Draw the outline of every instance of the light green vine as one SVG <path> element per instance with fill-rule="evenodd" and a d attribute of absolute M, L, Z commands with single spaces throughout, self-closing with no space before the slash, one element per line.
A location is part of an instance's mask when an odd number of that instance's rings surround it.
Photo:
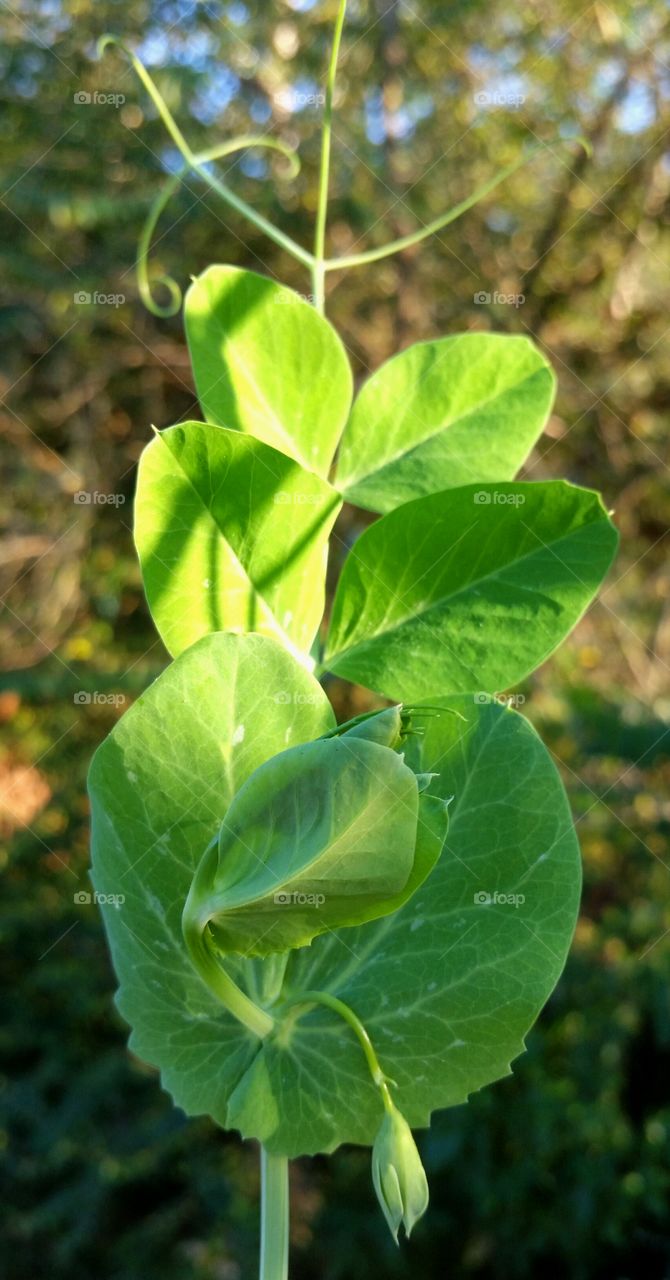
<path fill-rule="evenodd" d="M 338 64 L 348 1 L 339 0 L 325 88 L 317 208 L 313 253 L 260 214 L 237 194 L 212 169 L 213 164 L 242 149 L 263 147 L 286 157 L 291 178 L 299 174 L 299 161 L 294 151 L 278 140 L 255 135 L 242 135 L 203 151 L 193 151 L 149 73 L 135 53 L 116 37 L 106 35 L 98 44 L 99 57 L 112 45 L 127 57 L 153 103 L 184 164 L 166 180 L 152 204 L 139 239 L 137 265 L 139 291 L 145 305 L 156 317 L 174 316 L 182 304 L 181 286 L 169 274 L 150 278 L 149 261 L 152 241 L 161 216 L 179 187 L 191 173 L 196 174 L 220 199 L 308 270 L 312 284 L 313 304 L 323 314 L 327 273 L 367 265 L 414 246 L 444 229 L 542 152 L 564 145 L 588 145 L 578 138 L 534 145 L 454 206 L 415 231 L 383 245 L 335 258 L 326 257 L 326 236 L 331 156 L 333 104 Z M 320 1004 L 345 1020 L 360 1042 L 373 1084 L 378 1089 L 385 1117 L 372 1155 L 375 1184 L 394 1236 L 402 1217 L 408 1232 L 428 1201 L 424 1175 L 406 1122 L 395 1107 L 389 1087 L 393 1082 L 384 1074 L 367 1030 L 350 1007 L 327 992 L 307 991 L 276 1001 L 277 1020 L 238 987 L 196 929 L 186 937 L 191 957 L 203 980 L 235 1017 L 262 1041 L 276 1029 L 288 1008 L 297 1012 Z M 288 1264 L 288 1171 L 286 1158 L 274 1156 L 261 1148 L 261 1280 L 286 1280 Z M 160 304 L 153 295 L 157 285 L 168 290 L 167 302 Z"/>
<path fill-rule="evenodd" d="M 325 303 L 325 276 L 331 272 L 369 264 L 414 246 L 443 229 L 474 206 L 540 153 L 565 145 L 579 145 L 589 150 L 589 144 L 577 137 L 550 144 L 538 143 L 481 185 L 469 196 L 416 231 L 377 247 L 334 258 L 325 256 L 325 246 L 332 132 L 332 113 L 338 61 L 348 0 L 340 0 L 327 76 L 323 121 L 318 202 L 313 253 L 282 231 L 231 190 L 211 169 L 212 163 L 244 148 L 263 147 L 277 151 L 289 161 L 291 178 L 297 176 L 300 167 L 297 155 L 281 141 L 253 135 L 243 135 L 202 152 L 194 152 L 181 131 L 158 88 L 139 58 L 118 38 L 107 35 L 98 44 L 99 57 L 110 46 L 117 47 L 126 55 L 148 93 L 184 161 L 182 168 L 168 179 L 152 205 L 139 240 L 137 266 L 139 292 L 147 308 L 155 315 L 165 317 L 176 314 L 181 304 L 181 289 L 171 276 L 159 276 L 152 284 L 167 287 L 170 300 L 161 306 L 153 297 L 148 264 L 151 242 L 159 219 L 180 184 L 189 172 L 195 173 L 227 204 L 310 271 L 314 306 L 323 314 Z"/>

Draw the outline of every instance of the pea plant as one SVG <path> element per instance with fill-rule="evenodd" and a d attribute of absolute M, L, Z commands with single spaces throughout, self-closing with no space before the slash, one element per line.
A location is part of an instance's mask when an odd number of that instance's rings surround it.
<path fill-rule="evenodd" d="M 551 757 L 532 727 L 497 691 L 512 689 L 553 652 L 591 602 L 616 550 L 616 533 L 598 494 L 565 482 L 514 480 L 551 411 L 555 378 L 540 352 L 525 338 L 471 332 L 418 343 L 381 365 L 352 400 L 352 372 L 341 340 L 324 315 L 324 283 L 329 271 L 370 263 L 444 227 L 511 172 L 509 168 L 435 223 L 388 245 L 333 260 L 324 256 L 333 91 L 345 9 L 340 3 L 327 82 L 315 246 L 309 253 L 231 192 L 211 163 L 241 146 L 282 144 L 259 138 L 236 139 L 205 153 L 193 153 L 142 63 L 129 54 L 183 158 L 217 193 L 310 270 L 313 302 L 255 272 L 214 264 L 192 282 L 184 301 L 185 328 L 203 417 L 157 431 L 139 461 L 134 532 L 148 604 L 172 662 L 99 746 L 90 769 L 93 871 L 120 988 L 117 1000 L 136 1054 L 156 1068 L 178 1107 L 261 1143 L 261 1280 L 283 1280 L 288 1268 L 288 1159 L 354 1143 L 372 1146 L 372 1182 L 393 1236 L 409 1231 L 428 1207 L 428 1186 L 411 1130 L 506 1074 L 562 971 L 581 893 L 579 850 L 564 791 Z M 347 551 L 326 627 L 324 619 L 327 548 L 344 501 L 377 516 Z M 324 686 L 333 675 L 368 689 L 379 707 L 338 726 Z M 179 175 L 160 193 L 141 238 L 139 288 L 153 311 L 179 308 L 179 287 L 168 278 L 168 306 L 154 300 L 147 262 L 151 237 Z"/>

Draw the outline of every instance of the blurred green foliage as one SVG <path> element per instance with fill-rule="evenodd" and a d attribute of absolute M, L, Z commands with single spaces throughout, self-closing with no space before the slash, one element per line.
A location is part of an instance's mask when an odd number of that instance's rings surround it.
<path fill-rule="evenodd" d="M 395 1251 L 374 1203 L 367 1152 L 345 1149 L 329 1160 L 298 1161 L 293 1170 L 293 1280 L 420 1276 L 520 1280 L 536 1275 L 593 1279 L 670 1276 L 670 985 L 668 888 L 670 663 L 667 310 L 670 294 L 669 15 L 661 0 L 616 5 L 396 2 L 351 2 L 338 94 L 329 239 L 332 252 L 352 252 L 425 223 L 515 156 L 523 142 L 584 134 L 594 155 L 552 149 L 442 235 L 392 261 L 330 279 L 328 313 L 343 334 L 359 377 L 411 340 L 467 329 L 532 333 L 553 361 L 561 383 L 555 413 L 526 473 L 533 479 L 562 475 L 601 488 L 616 512 L 624 546 L 606 591 L 558 656 L 516 694 L 559 760 L 578 823 L 586 865 L 583 913 L 567 972 L 510 1078 L 437 1120 L 421 1141 L 432 1189 L 432 1208 L 408 1247 Z M 283 161 L 250 154 L 222 166 L 230 186 L 306 244 L 311 238 L 316 197 L 320 87 L 334 3 L 26 0 L 1 12 L 3 177 L 0 198 L 0 446 L 5 482 L 0 493 L 2 626 L 0 829 L 5 886 L 2 1157 L 6 1276 L 70 1280 L 237 1279 L 255 1270 L 258 1176 L 255 1150 L 175 1112 L 150 1071 L 125 1052 L 125 1030 L 112 1006 L 114 983 L 95 906 L 73 898 L 88 887 L 86 769 L 91 753 L 125 706 L 167 661 L 145 610 L 130 531 L 134 465 L 150 430 L 197 413 L 180 319 L 157 321 L 139 305 L 133 267 L 140 224 L 175 156 L 160 122 L 120 55 L 94 60 L 95 39 L 112 30 L 141 52 L 193 145 L 205 147 L 237 131 L 266 129 L 301 148 L 302 173 L 289 182 Z M 216 260 L 249 265 L 307 292 L 304 273 L 189 177 L 161 221 L 151 268 L 181 281 Z M 122 494 L 119 506 L 74 503 L 78 491 Z M 362 709 L 360 695 L 335 684 L 332 693 L 342 712 Z M 121 305 L 76 302 L 79 294 L 124 294 Z M 356 534 L 361 518 L 349 511 L 341 526 L 343 544 Z M 495 301 L 494 294 L 524 294 L 519 307 Z M 118 107 L 95 99 L 95 93 L 125 96 Z"/>

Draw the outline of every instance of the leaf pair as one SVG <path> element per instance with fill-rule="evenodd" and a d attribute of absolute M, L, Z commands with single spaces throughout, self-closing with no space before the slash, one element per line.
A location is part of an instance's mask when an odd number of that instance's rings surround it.
<path fill-rule="evenodd" d="M 365 384 L 351 411 L 352 377 L 344 347 L 331 325 L 296 293 L 254 273 L 231 267 L 213 266 L 194 282 L 185 299 L 185 321 L 197 389 L 207 424 L 189 422 L 166 430 L 146 449 L 140 464 L 136 510 L 136 538 L 148 600 L 161 635 L 173 656 L 210 630 L 257 631 L 277 639 L 298 656 L 308 654 L 323 614 L 327 541 L 344 497 L 374 511 L 390 511 L 401 503 L 475 480 L 512 478 L 543 427 L 553 396 L 553 374 L 528 340 L 475 333 L 418 344 L 381 367 Z M 338 444 L 340 451 L 334 482 L 327 481 Z"/>
<path fill-rule="evenodd" d="M 188 289 L 184 318 L 200 405 L 208 421 L 253 435 L 326 479 L 339 444 L 339 456 L 333 484 L 346 499 L 375 512 L 384 512 L 414 498 L 473 481 L 513 478 L 543 428 L 553 400 L 556 380 L 548 364 L 527 338 L 474 333 L 419 343 L 384 364 L 364 385 L 351 410 L 352 374 L 343 345 L 332 326 L 295 292 L 254 273 L 227 266 L 212 266 Z"/>

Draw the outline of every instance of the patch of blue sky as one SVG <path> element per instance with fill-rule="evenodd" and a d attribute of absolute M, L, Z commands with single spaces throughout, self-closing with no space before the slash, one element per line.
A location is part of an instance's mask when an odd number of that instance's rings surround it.
<path fill-rule="evenodd" d="M 212 124 L 217 120 L 239 91 L 240 87 L 240 79 L 231 69 L 219 63 L 213 68 L 206 84 L 199 87 L 190 104 L 191 113 L 202 123 L 207 125 Z"/>
<path fill-rule="evenodd" d="M 480 44 L 476 43 L 469 46 L 467 53 L 469 63 L 473 70 L 484 77 L 503 75 L 508 74 L 518 64 L 520 57 L 520 51 L 512 45 L 499 50 L 491 50 Z"/>
<path fill-rule="evenodd" d="M 618 108 L 616 122 L 618 130 L 625 134 L 635 134 L 645 131 L 654 123 L 657 117 L 657 113 L 653 95 L 648 85 L 640 81 L 633 81 Z"/>
<path fill-rule="evenodd" d="M 250 17 L 250 12 L 246 5 L 239 0 L 234 0 L 234 2 L 225 6 L 224 14 L 226 18 L 236 26 L 241 26 L 248 22 Z"/>
<path fill-rule="evenodd" d="M 249 106 L 249 113 L 251 118 L 256 124 L 263 125 L 267 124 L 271 120 L 272 111 L 271 104 L 267 98 L 258 95 L 254 97 Z"/>
<path fill-rule="evenodd" d="M 266 161 L 260 154 L 250 151 L 244 153 L 239 162 L 239 168 L 246 176 L 255 179 L 260 180 L 266 177 L 268 170 Z"/>
<path fill-rule="evenodd" d="M 488 228 L 497 233 L 511 234 L 518 225 L 518 219 L 509 211 L 504 209 L 499 206 L 495 206 L 488 210 L 485 217 L 485 222 Z"/>
<path fill-rule="evenodd" d="M 210 69 L 218 49 L 218 40 L 213 33 L 202 28 L 181 33 L 177 30 L 166 31 L 154 29 L 147 32 L 137 47 L 137 53 L 140 59 L 146 66 L 155 67 L 169 65 L 186 66 L 197 72 L 203 72 Z"/>

